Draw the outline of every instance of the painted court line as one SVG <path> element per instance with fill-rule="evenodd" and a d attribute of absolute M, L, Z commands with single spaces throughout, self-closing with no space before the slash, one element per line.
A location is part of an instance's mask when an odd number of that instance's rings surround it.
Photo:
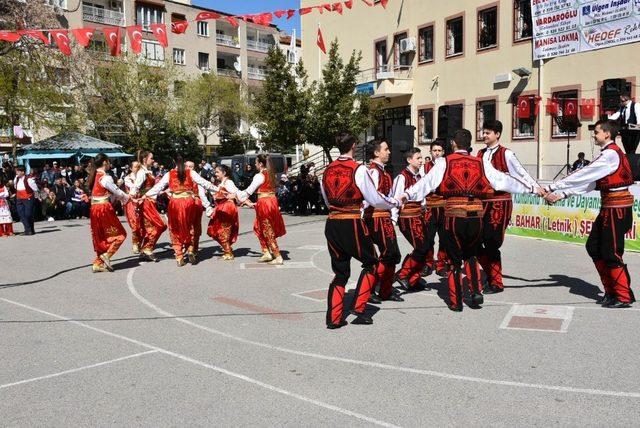
<path fill-rule="evenodd" d="M 324 303 L 326 300 L 326 296 L 328 287 L 324 288 L 317 289 L 304 291 L 296 293 L 292 293 L 291 295 L 297 297 L 305 299 L 316 302 L 320 302 Z M 315 298 L 304 294 L 306 294 L 321 295 L 318 293 L 323 293 L 323 297 L 321 298 Z"/>
<path fill-rule="evenodd" d="M 10 387 L 42 380 L 58 377 L 63 375 L 77 372 L 93 368 L 99 367 L 118 362 L 142 356 L 159 352 L 158 350 L 151 350 L 135 354 L 90 365 L 80 367 L 64 371 L 43 376 L 36 377 L 15 382 L 0 385 L 0 389 L 2 389 Z"/>
<path fill-rule="evenodd" d="M 339 357 L 296 350 L 272 345 L 247 339 L 208 327 L 174 315 L 157 306 L 146 299 L 138 293 L 133 283 L 133 274 L 137 268 L 132 268 L 127 275 L 127 282 L 129 290 L 136 299 L 159 314 L 201 330 L 243 343 L 289 354 L 336 362 L 340 362 L 382 369 L 422 375 L 453 380 L 486 384 L 543 390 L 566 392 L 602 396 L 622 397 L 640 399 L 640 392 L 629 392 L 593 389 L 529 383 L 513 381 L 490 379 L 419 369 L 397 366 L 381 363 Z"/>
<path fill-rule="evenodd" d="M 261 387 L 268 390 L 287 396 L 330 410 L 376 425 L 380 426 L 393 428 L 397 426 L 362 414 L 345 409 L 298 394 L 271 385 L 238 373 L 233 372 L 216 366 L 211 365 L 184 355 L 176 353 L 132 338 L 102 329 L 59 315 L 21 303 L 0 297 L 1 301 L 61 320 L 68 322 L 99 333 L 133 343 L 156 352 L 171 356 L 184 361 L 236 378 Z M 135 268 L 129 272 L 128 279 L 135 270 Z"/>
<path fill-rule="evenodd" d="M 294 320 L 298 321 L 304 318 L 298 314 L 289 314 L 270 308 L 252 304 L 244 301 L 223 296 L 212 297 L 212 300 L 221 303 L 231 306 L 249 311 L 258 314 L 265 314 L 267 317 L 282 320 Z"/>
<path fill-rule="evenodd" d="M 240 263 L 240 269 L 245 270 L 268 269 L 307 269 L 315 267 L 311 262 L 295 262 L 287 261 L 280 265 L 271 265 L 267 263 Z"/>

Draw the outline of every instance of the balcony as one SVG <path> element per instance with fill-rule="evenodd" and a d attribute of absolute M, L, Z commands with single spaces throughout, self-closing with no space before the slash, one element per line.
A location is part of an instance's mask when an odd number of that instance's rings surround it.
<path fill-rule="evenodd" d="M 238 77 L 238 73 L 234 69 L 224 68 L 219 68 L 221 67 L 217 68 L 217 74 L 220 76 L 231 77 L 236 78 Z"/>
<path fill-rule="evenodd" d="M 230 36 L 222 34 L 217 34 L 216 37 L 216 41 L 218 45 L 228 46 L 231 47 L 236 48 L 240 48 L 240 44 L 237 38 Z"/>
<path fill-rule="evenodd" d="M 124 13 L 116 11 L 96 7 L 83 4 L 82 6 L 83 16 L 84 21 L 99 23 L 107 25 L 120 26 L 125 26 L 125 18 Z"/>
<path fill-rule="evenodd" d="M 398 66 L 382 65 L 375 68 L 362 71 L 357 78 L 357 92 L 369 94 L 373 98 L 391 98 L 409 95 L 413 95 L 413 69 L 409 66 Z"/>
<path fill-rule="evenodd" d="M 249 79 L 258 80 L 266 80 L 267 72 L 265 69 L 254 67 L 249 66 L 248 69 L 248 75 Z"/>
<path fill-rule="evenodd" d="M 264 53 L 268 52 L 271 47 L 275 45 L 272 44 L 258 41 L 249 39 L 247 41 L 247 49 L 250 50 L 260 52 L 264 52 Z"/>

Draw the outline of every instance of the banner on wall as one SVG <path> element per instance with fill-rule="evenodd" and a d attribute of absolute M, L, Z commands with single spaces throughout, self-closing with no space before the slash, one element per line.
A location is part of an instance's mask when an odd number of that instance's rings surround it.
<path fill-rule="evenodd" d="M 513 235 L 578 243 L 585 243 L 600 209 L 601 200 L 599 192 L 594 191 L 578 196 L 574 196 L 558 202 L 554 205 L 548 205 L 542 198 L 532 195 L 513 195 L 513 212 L 510 225 L 506 232 Z M 633 225 L 625 240 L 625 250 L 640 252 L 640 242 L 638 238 L 640 219 L 640 185 L 634 185 L 629 188 L 635 199 L 633 209 Z"/>
<path fill-rule="evenodd" d="M 640 0 L 532 0 L 534 59 L 543 59 L 583 52 L 640 41 Z"/>

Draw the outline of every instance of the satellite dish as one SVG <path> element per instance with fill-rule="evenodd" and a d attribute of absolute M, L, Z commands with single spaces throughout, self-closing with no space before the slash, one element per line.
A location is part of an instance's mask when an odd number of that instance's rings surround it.
<path fill-rule="evenodd" d="M 234 68 L 238 73 L 242 71 L 241 60 L 241 59 L 239 56 L 236 58 L 236 62 L 234 62 Z"/>
<path fill-rule="evenodd" d="M 250 134 L 254 139 L 259 140 L 260 138 L 260 133 L 258 129 L 254 126 L 251 126 L 249 130 Z"/>

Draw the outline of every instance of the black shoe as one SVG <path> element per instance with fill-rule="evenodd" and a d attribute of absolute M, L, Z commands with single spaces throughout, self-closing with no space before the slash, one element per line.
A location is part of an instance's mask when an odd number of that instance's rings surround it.
<path fill-rule="evenodd" d="M 369 298 L 368 302 L 374 304 L 380 304 L 382 303 L 382 299 L 374 293 L 372 293 Z"/>
<path fill-rule="evenodd" d="M 429 266 L 425 266 L 422 271 L 421 273 L 421 277 L 426 277 L 430 276 L 433 272 L 433 268 Z"/>
<path fill-rule="evenodd" d="M 493 285 L 487 285 L 484 290 L 483 294 L 495 294 L 503 292 L 504 290 L 503 288 Z"/>
<path fill-rule="evenodd" d="M 462 312 L 463 309 L 462 306 L 450 305 L 448 305 L 448 309 L 455 312 Z"/>
<path fill-rule="evenodd" d="M 35 235 L 35 232 L 26 232 L 22 235 L 27 236 L 31 236 Z"/>
<path fill-rule="evenodd" d="M 330 330 L 337 329 L 338 329 L 347 325 L 348 324 L 347 321 L 343 320 L 344 321 L 339 321 L 341 322 L 337 324 L 329 323 L 331 324 L 327 324 L 327 329 L 332 329 Z"/>
<path fill-rule="evenodd" d="M 351 314 L 356 316 L 356 319 L 351 324 L 369 325 L 373 324 L 373 320 L 371 316 L 370 316 L 365 313 L 359 313 L 353 310 L 350 311 Z"/>
<path fill-rule="evenodd" d="M 404 291 L 412 291 L 412 288 L 407 278 L 402 278 L 396 277 L 396 283 L 397 281 L 400 285 L 400 289 Z"/>
<path fill-rule="evenodd" d="M 404 302 L 405 300 L 398 294 L 392 293 L 390 297 L 386 299 L 385 300 L 385 301 Z"/>
<path fill-rule="evenodd" d="M 619 309 L 632 307 L 631 306 L 631 304 L 626 302 L 621 302 L 615 299 L 614 299 L 608 304 L 603 306 L 607 308 Z"/>
<path fill-rule="evenodd" d="M 599 299 L 595 302 L 603 306 L 609 305 L 614 299 L 609 295 L 605 293 L 602 298 Z"/>
<path fill-rule="evenodd" d="M 191 263 L 192 265 L 196 265 L 198 262 L 197 258 L 195 254 L 190 252 L 191 253 L 187 253 L 187 257 L 190 264 Z"/>
<path fill-rule="evenodd" d="M 484 303 L 484 299 L 482 294 L 475 292 L 471 297 L 471 301 L 476 305 L 481 305 Z"/>
<path fill-rule="evenodd" d="M 437 269 L 436 274 L 439 276 L 444 278 L 448 276 L 448 270 L 447 268 L 443 268 L 438 270 Z"/>
<path fill-rule="evenodd" d="M 431 291 L 431 289 L 428 285 L 427 281 L 425 279 L 421 278 L 418 281 L 417 285 L 413 287 L 415 289 L 419 291 Z"/>
<path fill-rule="evenodd" d="M 139 257 L 140 257 L 141 260 L 151 262 L 158 262 L 158 258 L 152 253 L 146 253 L 142 252 Z"/>

